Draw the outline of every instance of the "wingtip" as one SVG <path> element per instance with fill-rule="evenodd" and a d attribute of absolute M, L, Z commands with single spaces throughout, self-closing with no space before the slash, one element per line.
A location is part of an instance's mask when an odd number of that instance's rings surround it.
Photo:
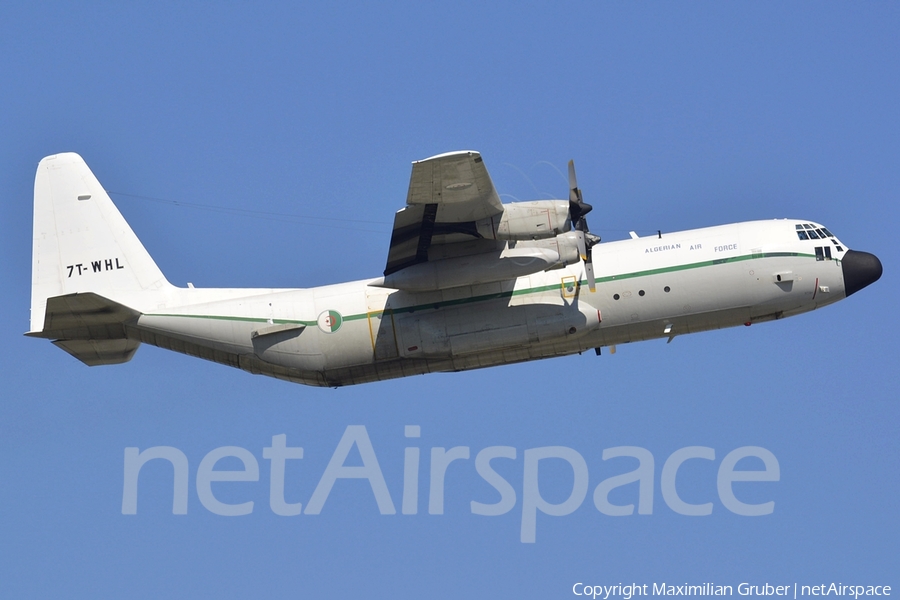
<path fill-rule="evenodd" d="M 443 153 L 426 158 L 421 160 L 413 161 L 414 164 L 419 163 L 425 162 L 433 160 L 440 159 L 457 156 L 461 157 L 468 156 L 479 157 L 480 155 L 479 151 L 469 150 L 462 150 L 458 151 L 454 151 Z"/>

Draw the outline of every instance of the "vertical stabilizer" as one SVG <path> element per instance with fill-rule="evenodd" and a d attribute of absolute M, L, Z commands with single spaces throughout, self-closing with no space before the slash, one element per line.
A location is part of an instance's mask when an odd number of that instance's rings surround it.
<path fill-rule="evenodd" d="M 161 289 L 170 285 L 82 158 L 73 152 L 44 157 L 39 163 L 35 180 L 34 203 L 31 333 L 43 331 L 48 298 L 76 293 L 91 292 L 112 300 L 130 296 L 135 292 Z"/>

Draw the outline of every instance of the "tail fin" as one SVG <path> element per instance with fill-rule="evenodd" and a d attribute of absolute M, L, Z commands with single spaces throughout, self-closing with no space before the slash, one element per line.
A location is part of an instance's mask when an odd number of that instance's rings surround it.
<path fill-rule="evenodd" d="M 74 293 L 91 292 L 117 301 L 123 293 L 168 287 L 166 279 L 81 157 L 74 153 L 62 153 L 41 159 L 36 173 L 34 195 L 33 264 L 31 318 L 31 334 L 44 330 L 45 315 L 48 298 Z"/>
<path fill-rule="evenodd" d="M 138 292 L 164 289 L 170 285 L 82 158 L 74 153 L 62 153 L 41 159 L 36 173 L 34 196 L 33 256 L 31 314 L 29 336 L 60 338 L 59 345 L 89 364 L 104 364 L 127 361 L 139 342 L 124 342 L 124 320 L 140 313 L 126 306 L 133 304 Z M 70 326 L 60 328 L 57 313 L 64 308 L 65 315 L 79 317 L 88 328 L 77 332 Z M 72 350 L 86 345 L 76 340 L 96 340 L 89 344 L 93 359 Z M 111 355 L 105 361 L 98 353 Z"/>

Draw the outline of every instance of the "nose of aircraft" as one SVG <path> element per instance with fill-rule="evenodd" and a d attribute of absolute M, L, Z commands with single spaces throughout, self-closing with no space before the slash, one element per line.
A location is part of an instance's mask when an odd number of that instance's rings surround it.
<path fill-rule="evenodd" d="M 880 260 L 873 254 L 860 251 L 848 250 L 844 256 L 841 263 L 844 281 L 845 295 L 849 296 L 876 281 L 881 277 L 883 270 Z"/>

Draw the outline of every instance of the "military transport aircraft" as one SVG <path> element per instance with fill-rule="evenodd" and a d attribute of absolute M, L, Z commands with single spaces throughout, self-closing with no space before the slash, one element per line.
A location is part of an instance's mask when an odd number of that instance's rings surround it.
<path fill-rule="evenodd" d="M 285 380 L 320 386 L 341 386 L 431 372 L 458 371 L 576 353 L 626 343 L 778 319 L 816 309 L 845 298 L 878 280 L 883 268 L 876 255 L 848 249 L 828 228 L 809 220 L 754 221 L 601 243 L 588 229 L 586 215 L 592 207 L 584 202 L 569 162 L 569 199 L 501 204 L 480 153 L 462 150 L 414 162 L 406 206 L 396 213 L 383 277 L 308 289 L 206 289 L 171 286 L 80 156 L 66 152 L 41 159 L 35 179 L 31 329 L 26 335 L 48 339 L 89 366 L 130 361 L 141 342 Z"/>

